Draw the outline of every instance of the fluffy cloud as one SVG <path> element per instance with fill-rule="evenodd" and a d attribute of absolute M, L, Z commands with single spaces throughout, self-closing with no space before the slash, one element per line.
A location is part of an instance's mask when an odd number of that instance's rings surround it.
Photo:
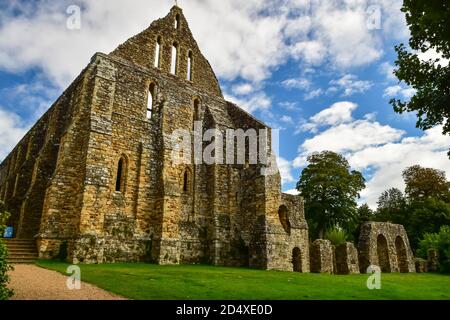
<path fill-rule="evenodd" d="M 296 189 L 290 189 L 285 191 L 284 192 L 284 193 L 294 195 L 299 195 L 299 191 Z"/>
<path fill-rule="evenodd" d="M 267 96 L 265 92 L 260 91 L 253 94 L 242 97 L 236 97 L 232 95 L 225 94 L 225 99 L 234 103 L 238 105 L 245 110 L 250 113 L 254 112 L 258 110 L 263 111 L 269 109 L 272 103 L 271 99 Z"/>
<path fill-rule="evenodd" d="M 353 120 L 352 115 L 352 111 L 359 107 L 354 103 L 344 101 L 346 102 L 339 102 L 334 104 L 328 108 L 323 110 L 310 118 L 308 122 L 302 125 L 301 128 L 305 131 L 317 132 L 318 128 L 324 126 L 335 125 Z"/>
<path fill-rule="evenodd" d="M 357 76 L 351 74 L 347 74 L 339 79 L 330 81 L 330 85 L 332 85 L 331 89 L 332 91 L 341 90 L 343 91 L 343 96 L 345 97 L 350 96 L 356 93 L 362 93 L 370 89 L 373 85 L 372 81 L 367 81 L 359 80 Z"/>
<path fill-rule="evenodd" d="M 409 99 L 416 93 L 416 89 L 403 87 L 399 85 L 394 85 L 396 86 L 392 86 L 385 88 L 383 96 L 386 97 L 397 97 L 401 96 L 405 99 Z"/>
<path fill-rule="evenodd" d="M 242 83 L 244 84 L 240 84 L 233 86 L 232 90 L 233 94 L 238 95 L 247 95 L 253 92 L 254 88 L 251 84 L 247 83 Z"/>
<path fill-rule="evenodd" d="M 299 154 L 293 163 L 294 167 L 303 167 L 307 165 L 306 158 L 309 153 L 329 150 L 344 154 L 349 161 L 352 168 L 363 171 L 368 179 L 365 190 L 361 194 L 361 202 L 366 202 L 372 207 L 376 207 L 376 202 L 381 192 L 390 187 L 404 188 L 401 172 L 407 167 L 415 164 L 445 170 L 450 177 L 450 162 L 447 156 L 447 152 L 450 147 L 450 136 L 443 136 L 441 127 L 436 127 L 425 132 L 422 136 L 414 137 L 405 137 L 405 132 L 387 125 L 383 125 L 377 122 L 374 114 L 368 114 L 362 119 L 353 119 L 351 113 L 358 107 L 347 102 L 342 105 L 347 106 L 347 112 L 341 113 L 335 113 L 339 109 L 334 105 L 311 118 L 311 123 L 315 125 L 320 124 L 329 126 L 322 131 L 308 139 L 299 147 Z"/>
<path fill-rule="evenodd" d="M 5 110 L 1 106 L 0 109 L 0 160 L 4 159 L 9 153 L 16 144 L 24 135 L 28 129 L 27 125 L 22 122 L 19 116 L 15 114 Z"/>

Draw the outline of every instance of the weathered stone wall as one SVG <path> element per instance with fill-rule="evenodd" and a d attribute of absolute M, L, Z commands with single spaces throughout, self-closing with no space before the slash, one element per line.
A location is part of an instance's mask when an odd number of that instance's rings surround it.
<path fill-rule="evenodd" d="M 321 239 L 317 239 L 311 244 L 310 251 L 310 268 L 311 272 L 318 273 L 326 273 L 333 274 L 335 269 L 334 264 L 335 266 L 334 257 L 334 247 L 331 242 L 332 241 Z"/>
<path fill-rule="evenodd" d="M 4 161 L 1 167 L 1 177 L 0 184 L 4 201 L 12 215 L 8 224 L 15 228 L 15 236 L 21 238 L 32 238 L 38 235 L 42 221 L 58 233 L 57 237 L 73 236 L 80 217 L 75 204 L 81 193 L 80 176 L 82 180 L 84 169 L 83 162 L 78 152 L 81 146 L 81 140 L 86 140 L 86 131 L 84 127 L 86 123 L 84 97 L 86 90 L 86 82 L 91 69 L 85 69 L 81 74 L 25 136 L 11 153 Z M 50 192 L 53 200 L 58 199 L 60 207 L 52 208 L 51 212 L 53 219 L 43 214 L 46 209 L 44 204 L 49 195 L 46 191 L 52 187 L 55 192 Z M 72 182 L 77 188 L 67 189 L 67 184 L 59 180 L 58 172 L 62 171 L 71 172 Z M 70 159 L 70 164 L 63 164 L 59 161 L 63 158 Z M 57 219 L 66 221 L 64 226 L 58 226 Z M 71 132 L 78 136 L 78 140 L 70 137 Z"/>
<path fill-rule="evenodd" d="M 337 246 L 335 250 L 336 272 L 334 273 L 341 274 L 355 274 L 360 273 L 358 258 L 358 251 L 352 242 L 347 242 Z"/>
<path fill-rule="evenodd" d="M 361 227 L 360 237 L 358 246 L 359 250 L 359 261 L 361 273 L 365 273 L 368 266 L 373 265 L 379 266 L 383 272 L 415 272 L 415 268 L 414 259 L 407 235 L 403 226 L 389 223 L 379 222 L 366 222 Z"/>

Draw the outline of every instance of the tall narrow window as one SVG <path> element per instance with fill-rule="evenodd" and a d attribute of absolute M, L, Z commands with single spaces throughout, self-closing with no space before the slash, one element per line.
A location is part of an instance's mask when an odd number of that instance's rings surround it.
<path fill-rule="evenodd" d="M 189 191 L 189 174 L 187 170 L 185 170 L 183 178 L 183 192 L 186 193 Z"/>
<path fill-rule="evenodd" d="M 121 192 L 122 179 L 123 167 L 123 161 L 122 157 L 119 161 L 117 170 L 116 185 L 116 190 L 117 192 Z"/>
<path fill-rule="evenodd" d="M 180 16 L 181 15 L 177 14 L 175 20 L 175 29 L 179 29 L 180 27 Z"/>
<path fill-rule="evenodd" d="M 193 55 L 191 51 L 189 51 L 188 55 L 187 72 L 187 79 L 188 81 L 192 81 L 192 67 L 193 59 Z"/>
<path fill-rule="evenodd" d="M 148 97 L 147 104 L 147 119 L 151 119 L 153 115 L 154 104 L 156 91 L 156 87 L 154 83 L 151 83 L 149 87 Z"/>
<path fill-rule="evenodd" d="M 122 156 L 118 163 L 117 169 L 116 186 L 116 192 L 119 192 L 124 193 L 125 189 L 126 169 L 127 165 L 126 164 L 126 159 L 123 157 Z"/>
<path fill-rule="evenodd" d="M 195 100 L 194 98 L 194 121 L 199 121 L 200 119 L 200 101 L 197 97 Z"/>
<path fill-rule="evenodd" d="M 154 65 L 156 68 L 160 68 L 160 64 L 161 48 L 161 37 L 158 37 L 157 39 L 155 53 Z"/>
<path fill-rule="evenodd" d="M 178 70 L 177 64 L 178 66 L 178 44 L 176 43 L 174 43 L 172 49 L 171 66 L 171 73 L 175 75 L 176 75 Z"/>
<path fill-rule="evenodd" d="M 16 174 L 15 182 L 14 184 L 13 197 L 15 197 L 17 193 L 18 184 L 19 180 L 19 174 Z"/>

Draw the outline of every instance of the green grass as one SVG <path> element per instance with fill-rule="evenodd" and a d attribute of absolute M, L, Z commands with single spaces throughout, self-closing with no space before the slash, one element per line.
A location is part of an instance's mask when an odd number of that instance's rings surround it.
<path fill-rule="evenodd" d="M 368 290 L 366 284 L 368 275 L 341 275 L 303 274 L 291 272 L 269 271 L 196 265 L 163 266 L 150 264 L 129 264 L 80 265 L 82 280 L 96 285 L 108 291 L 133 299 L 178 299 L 182 300 L 197 299 L 211 300 L 220 299 L 237 300 L 244 299 L 255 300 L 266 299 L 309 300 L 322 299 L 327 300 L 356 299 L 360 300 L 377 299 L 450 299 L 450 276 L 437 274 L 382 274 L 381 278 L 382 286 L 381 290 Z M 60 262 L 39 260 L 36 264 L 42 267 L 64 273 L 69 264 Z"/>

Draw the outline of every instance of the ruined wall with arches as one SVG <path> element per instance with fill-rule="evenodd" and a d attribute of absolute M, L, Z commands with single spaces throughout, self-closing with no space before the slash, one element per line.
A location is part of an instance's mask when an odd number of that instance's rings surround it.
<path fill-rule="evenodd" d="M 415 265 L 414 258 L 405 229 L 402 225 L 380 222 L 367 222 L 362 225 L 359 242 L 359 262 L 361 273 L 366 272 L 367 268 L 371 265 L 379 266 L 382 272 L 415 272 Z"/>

